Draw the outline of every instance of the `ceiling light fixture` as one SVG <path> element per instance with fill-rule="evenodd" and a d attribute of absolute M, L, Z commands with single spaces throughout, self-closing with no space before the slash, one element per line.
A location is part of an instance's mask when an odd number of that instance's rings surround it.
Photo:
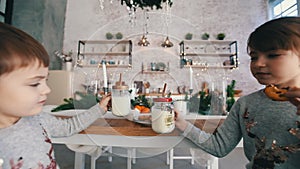
<path fill-rule="evenodd" d="M 151 43 L 147 40 L 148 30 L 147 31 L 149 20 L 149 16 L 148 11 L 150 10 L 145 10 L 143 11 L 144 15 L 144 33 L 142 37 L 138 43 L 139 46 L 149 46 L 150 44 Z"/>
<path fill-rule="evenodd" d="M 165 40 L 164 41 L 161 45 L 163 47 L 168 48 L 173 46 L 173 44 L 169 39 L 169 31 L 168 29 L 170 21 L 170 8 L 167 1 L 167 5 L 165 5 L 164 13 L 165 15 L 165 22 L 166 34 L 167 35 Z"/>
<path fill-rule="evenodd" d="M 150 45 L 150 42 L 148 41 L 146 36 L 144 34 L 138 43 L 139 46 L 146 46 Z"/>
<path fill-rule="evenodd" d="M 168 35 L 165 40 L 161 45 L 161 46 L 166 48 L 167 47 L 172 47 L 173 45 L 174 44 L 170 41 Z"/>

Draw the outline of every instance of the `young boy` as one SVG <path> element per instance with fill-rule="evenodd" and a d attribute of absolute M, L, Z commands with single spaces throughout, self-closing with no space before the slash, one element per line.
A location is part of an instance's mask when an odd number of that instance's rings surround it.
<path fill-rule="evenodd" d="M 104 97 L 101 102 L 85 112 L 75 117 L 67 119 L 61 119 L 50 115 L 46 113 L 40 113 L 50 91 L 46 83 L 48 74 L 49 57 L 43 46 L 31 36 L 20 30 L 4 23 L 0 23 L 0 159 L 4 162 L 2 167 L 5 169 L 17 169 L 21 168 L 42 169 L 54 169 L 58 168 L 54 156 L 53 148 L 51 142 L 51 137 L 56 137 L 69 136 L 78 132 L 86 128 L 97 119 L 101 117 L 107 110 L 107 104 L 111 96 Z"/>
<path fill-rule="evenodd" d="M 265 94 L 263 89 L 242 97 L 233 105 L 227 118 L 214 134 L 209 134 L 195 127 L 190 123 L 179 117 L 176 119 L 176 126 L 182 131 L 184 136 L 190 139 L 202 149 L 209 153 L 218 157 L 223 157 L 233 150 L 243 137 L 244 152 L 250 163 L 245 167 L 256 169 L 276 168 L 277 169 L 298 169 L 300 165 L 300 138 L 297 137 L 297 131 L 300 126 L 300 118 L 297 114 L 297 109 L 292 103 L 299 106 L 299 98 L 291 98 L 297 96 L 297 92 L 292 90 L 285 96 L 289 97 L 290 101 L 275 101 L 271 99 Z M 300 87 L 300 17 L 286 17 L 273 20 L 265 23 L 252 32 L 248 40 L 248 51 L 251 60 L 250 67 L 252 73 L 259 83 L 263 85 L 273 85 L 280 89 Z"/>

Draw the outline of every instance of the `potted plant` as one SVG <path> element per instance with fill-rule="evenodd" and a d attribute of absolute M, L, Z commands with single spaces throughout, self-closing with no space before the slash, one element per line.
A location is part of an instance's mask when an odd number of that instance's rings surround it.
<path fill-rule="evenodd" d="M 208 40 L 210 36 L 208 33 L 203 33 L 201 37 L 202 40 Z"/>
<path fill-rule="evenodd" d="M 111 40 L 113 38 L 113 34 L 109 32 L 107 32 L 106 35 L 106 39 Z"/>
<path fill-rule="evenodd" d="M 191 40 L 193 36 L 193 34 L 191 33 L 187 33 L 185 36 L 186 41 L 187 40 Z"/>
<path fill-rule="evenodd" d="M 123 34 L 121 32 L 117 32 L 119 33 L 116 33 L 115 37 L 117 38 L 115 39 L 122 39 L 123 38 Z"/>
<path fill-rule="evenodd" d="M 217 34 L 217 39 L 219 40 L 223 40 L 225 38 L 226 34 L 224 33 L 221 33 Z"/>

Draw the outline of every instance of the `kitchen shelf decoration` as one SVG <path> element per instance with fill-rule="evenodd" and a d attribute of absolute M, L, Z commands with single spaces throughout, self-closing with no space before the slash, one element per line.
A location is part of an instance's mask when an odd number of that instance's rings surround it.
<path fill-rule="evenodd" d="M 123 38 L 123 34 L 121 32 L 117 32 L 115 35 L 116 39 L 122 39 Z"/>
<path fill-rule="evenodd" d="M 221 33 L 217 34 L 217 40 L 224 40 L 224 39 L 226 36 L 226 34 L 224 33 Z"/>
<path fill-rule="evenodd" d="M 113 38 L 113 34 L 109 32 L 107 32 L 106 35 L 105 35 L 107 40 L 111 40 Z"/>
<path fill-rule="evenodd" d="M 142 68 L 141 72 L 144 73 L 149 73 L 147 74 L 155 73 L 153 74 L 164 73 L 169 72 L 169 62 L 165 64 L 166 63 L 160 62 L 151 62 L 151 63 L 144 65 L 144 63 L 142 63 Z"/>
<path fill-rule="evenodd" d="M 185 39 L 188 40 L 192 40 L 193 36 L 193 34 L 192 33 L 188 33 L 185 35 Z"/>
<path fill-rule="evenodd" d="M 186 40 L 188 41 L 183 41 L 179 43 L 180 47 L 180 67 L 182 68 L 186 67 L 201 68 L 216 68 L 229 69 L 238 68 L 237 41 L 214 40 Z"/>
<path fill-rule="evenodd" d="M 202 40 L 208 40 L 210 36 L 208 33 L 203 33 L 201 37 Z"/>
<path fill-rule="evenodd" d="M 101 63 L 106 63 L 107 67 L 127 68 L 132 66 L 132 41 L 130 40 L 79 40 L 78 43 L 77 64 L 78 66 L 87 67 L 93 67 L 100 66 L 103 64 Z M 124 58 L 128 56 L 128 59 Z"/>

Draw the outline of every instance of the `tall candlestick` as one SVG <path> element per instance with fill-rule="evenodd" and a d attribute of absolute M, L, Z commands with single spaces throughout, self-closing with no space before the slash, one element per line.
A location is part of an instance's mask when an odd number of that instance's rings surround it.
<path fill-rule="evenodd" d="M 106 64 L 104 61 L 102 62 L 103 76 L 104 80 L 103 87 L 106 88 L 108 87 L 107 77 Z"/>
<path fill-rule="evenodd" d="M 191 65 L 190 68 L 190 89 L 193 89 L 193 71 Z"/>

